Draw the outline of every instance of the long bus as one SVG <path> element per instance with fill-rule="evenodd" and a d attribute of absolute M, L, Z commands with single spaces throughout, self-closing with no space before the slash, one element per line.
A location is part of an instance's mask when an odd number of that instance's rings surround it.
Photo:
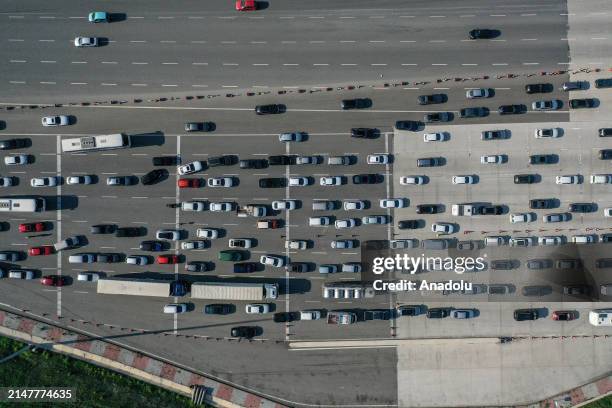
<path fill-rule="evenodd" d="M 40 212 L 45 210 L 45 199 L 41 197 L 26 198 L 8 197 L 2 197 L 0 200 L 0 212 Z"/>
<path fill-rule="evenodd" d="M 76 138 L 61 139 L 62 152 L 67 153 L 72 153 L 105 150 L 127 148 L 131 146 L 130 136 L 122 133 L 120 134 L 101 135 L 93 136 L 87 136 Z"/>

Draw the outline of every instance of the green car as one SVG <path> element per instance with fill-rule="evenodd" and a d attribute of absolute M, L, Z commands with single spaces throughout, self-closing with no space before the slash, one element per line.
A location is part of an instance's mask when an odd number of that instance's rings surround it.
<path fill-rule="evenodd" d="M 94 23 L 109 22 L 109 18 L 108 13 L 104 12 L 96 11 L 98 12 L 91 12 L 88 17 L 89 21 L 90 22 Z"/>
<path fill-rule="evenodd" d="M 220 251 L 218 255 L 218 259 L 221 261 L 230 261 L 234 262 L 243 260 L 243 255 L 241 251 L 235 250 L 223 250 L 225 251 Z"/>

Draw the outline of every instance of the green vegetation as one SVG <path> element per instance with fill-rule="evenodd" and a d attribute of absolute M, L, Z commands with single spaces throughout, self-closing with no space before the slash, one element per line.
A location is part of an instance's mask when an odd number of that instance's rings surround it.
<path fill-rule="evenodd" d="M 126 407 L 144 407 L 148 406 L 170 408 L 195 407 L 188 398 L 146 383 L 88 363 L 44 350 L 39 349 L 35 352 L 29 350 L 22 353 L 8 361 L 0 364 L 0 384 L 5 387 L 13 386 L 18 387 L 36 386 L 43 387 L 68 387 L 76 390 L 76 399 L 73 403 L 55 404 L 53 406 L 86 408 L 93 407 L 107 408 Z M 0 360 L 25 347 L 26 344 L 4 337 L 0 337 Z M 49 405 L 38 403 L 20 403 L 19 407 L 34 407 L 38 408 Z M 0 407 L 16 406 L 14 404 L 0 403 Z"/>
<path fill-rule="evenodd" d="M 612 395 L 608 396 L 588 404 L 583 407 L 587 408 L 612 408 Z"/>

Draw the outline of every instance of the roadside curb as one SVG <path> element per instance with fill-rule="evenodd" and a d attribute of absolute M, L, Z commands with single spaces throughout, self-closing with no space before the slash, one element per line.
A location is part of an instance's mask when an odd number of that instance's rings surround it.
<path fill-rule="evenodd" d="M 282 408 L 286 406 L 274 401 L 221 382 L 214 379 L 185 369 L 94 337 L 87 336 L 45 323 L 0 310 L 0 335 L 24 341 L 46 349 L 86 361 L 130 376 L 191 398 L 195 389 L 203 401 L 216 407 L 231 408 L 241 407 L 252 408 Z"/>
<path fill-rule="evenodd" d="M 612 395 L 612 373 L 606 376 L 597 380 L 573 389 L 563 393 L 536 403 L 525 406 L 527 408 L 541 408 L 578 407 L 590 403 L 597 399 L 602 398 L 608 395 Z"/>

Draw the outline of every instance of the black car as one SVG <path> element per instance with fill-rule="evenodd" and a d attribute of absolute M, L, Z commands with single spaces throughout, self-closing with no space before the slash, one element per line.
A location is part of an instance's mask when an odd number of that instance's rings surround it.
<path fill-rule="evenodd" d="M 382 175 L 376 174 L 357 174 L 352 177 L 352 180 L 353 184 L 376 184 L 381 183 L 384 179 Z"/>
<path fill-rule="evenodd" d="M 364 314 L 364 319 L 367 320 L 388 320 L 391 318 L 391 314 L 390 310 L 386 309 L 377 309 L 373 310 L 366 310 Z"/>
<path fill-rule="evenodd" d="M 469 38 L 472 39 L 491 39 L 496 37 L 500 34 L 498 30 L 486 29 L 474 29 L 469 32 Z"/>
<path fill-rule="evenodd" d="M 503 206 L 499 205 L 485 205 L 487 206 L 482 206 L 477 208 L 476 213 L 482 215 L 499 215 L 503 214 L 504 210 Z"/>
<path fill-rule="evenodd" d="M 423 306 L 419 305 L 402 305 L 397 308 L 397 315 L 400 316 L 417 316 L 423 313 Z"/>
<path fill-rule="evenodd" d="M 151 241 L 142 241 L 139 246 L 140 250 L 154 252 L 163 251 L 164 247 L 163 243 L 159 241 L 149 240 Z"/>
<path fill-rule="evenodd" d="M 233 313 L 234 309 L 235 309 L 234 305 L 230 304 L 208 304 L 210 305 L 205 305 L 204 310 L 204 314 L 213 314 L 224 315 Z"/>
<path fill-rule="evenodd" d="M 514 320 L 519 321 L 535 320 L 539 318 L 539 313 L 537 309 L 518 309 L 514 311 Z"/>
<path fill-rule="evenodd" d="M 260 169 L 267 168 L 268 166 L 268 160 L 264 159 L 247 159 L 243 160 L 239 160 L 239 167 L 242 169 Z"/>
<path fill-rule="evenodd" d="M 596 106 L 596 102 L 595 99 L 589 98 L 585 98 L 587 99 L 570 99 L 569 102 L 571 108 L 573 109 L 588 108 L 592 108 Z"/>
<path fill-rule="evenodd" d="M 427 318 L 434 319 L 445 318 L 449 316 L 450 314 L 450 309 L 448 308 L 429 308 L 427 312 Z"/>
<path fill-rule="evenodd" d="M 279 177 L 275 178 L 263 178 L 259 179 L 259 187 L 262 188 L 281 188 L 286 187 L 287 183 L 287 179 L 283 177 Z"/>
<path fill-rule="evenodd" d="M 97 262 L 102 263 L 115 263 L 120 262 L 122 257 L 120 254 L 114 253 L 101 253 L 97 255 Z"/>
<path fill-rule="evenodd" d="M 464 108 L 460 110 L 460 117 L 463 118 L 470 118 L 485 117 L 487 116 L 489 112 L 487 108 L 483 107 L 472 107 L 470 108 Z"/>
<path fill-rule="evenodd" d="M 115 232 L 116 226 L 117 225 L 109 224 L 97 224 L 99 225 L 94 225 L 90 227 L 90 233 L 95 234 L 110 234 Z"/>
<path fill-rule="evenodd" d="M 288 268 L 289 272 L 300 273 L 308 272 L 309 268 L 308 264 L 307 263 L 299 262 L 293 262 L 288 265 Z"/>
<path fill-rule="evenodd" d="M 529 84 L 525 86 L 525 90 L 527 94 L 543 93 L 547 93 L 552 92 L 554 88 L 552 84 L 548 83 L 539 83 L 537 84 Z"/>
<path fill-rule="evenodd" d="M 457 250 L 462 250 L 469 251 L 474 250 L 479 248 L 478 242 L 474 241 L 459 241 L 457 244 Z"/>
<path fill-rule="evenodd" d="M 416 206 L 416 213 L 419 214 L 435 214 L 440 212 L 440 207 L 436 204 L 421 204 Z"/>
<path fill-rule="evenodd" d="M 233 272 L 236 273 L 250 273 L 255 272 L 257 265 L 256 263 L 252 262 L 244 262 L 240 263 L 235 263 L 233 266 Z"/>
<path fill-rule="evenodd" d="M 594 203 L 570 203 L 568 209 L 571 212 L 584 213 L 588 213 L 597 211 L 597 205 Z"/>
<path fill-rule="evenodd" d="M 531 199 L 529 203 L 530 210 L 531 209 L 547 209 L 554 208 L 554 201 L 551 199 Z"/>
<path fill-rule="evenodd" d="M 297 312 L 277 312 L 279 313 L 274 313 L 273 317 L 273 321 L 277 323 L 280 323 L 291 322 L 299 319 L 301 313 Z"/>
<path fill-rule="evenodd" d="M 533 155 L 529 155 L 529 163 L 534 165 L 541 164 L 553 164 L 558 162 L 558 156 L 554 154 L 537 154 Z"/>
<path fill-rule="evenodd" d="M 514 184 L 531 184 L 535 183 L 536 179 L 536 175 L 532 174 L 519 174 L 514 176 Z"/>
<path fill-rule="evenodd" d="M 586 295 L 590 293 L 590 287 L 589 285 L 581 284 L 576 284 L 572 285 L 568 285 L 563 287 L 563 293 L 569 295 Z"/>
<path fill-rule="evenodd" d="M 582 266 L 582 261 L 579 259 L 558 259 L 555 264 L 555 268 L 564 270 L 567 269 L 576 269 Z"/>
<path fill-rule="evenodd" d="M 429 158 L 418 158 L 417 161 L 417 167 L 432 167 L 439 166 L 443 165 L 443 158 L 439 157 L 431 157 Z"/>
<path fill-rule="evenodd" d="M 362 109 L 370 107 L 372 104 L 371 100 L 368 98 L 358 98 L 356 99 L 346 99 L 341 101 L 341 109 L 345 110 L 356 109 Z"/>
<path fill-rule="evenodd" d="M 184 130 L 187 132 L 209 132 L 213 130 L 215 125 L 211 122 L 187 122 L 184 126 Z"/>
<path fill-rule="evenodd" d="M 447 112 L 437 112 L 433 113 L 429 113 L 424 115 L 424 121 L 425 123 L 446 122 L 451 121 L 453 117 L 451 113 Z"/>
<path fill-rule="evenodd" d="M 612 234 L 608 233 L 606 234 L 602 234 L 600 237 L 600 243 L 612 243 Z"/>
<path fill-rule="evenodd" d="M 269 165 L 290 165 L 295 164 L 296 156 L 282 155 L 273 155 L 268 157 Z"/>
<path fill-rule="evenodd" d="M 447 102 L 448 98 L 447 95 L 443 94 L 432 94 L 430 95 L 422 95 L 418 96 L 417 100 L 420 106 L 421 105 L 438 104 Z"/>
<path fill-rule="evenodd" d="M 0 141 L 0 150 L 5 150 L 22 148 L 27 147 L 27 143 L 25 139 L 6 139 L 8 140 Z"/>
<path fill-rule="evenodd" d="M 600 138 L 601 137 L 608 137 L 612 136 L 612 128 L 600 128 L 598 132 Z"/>
<path fill-rule="evenodd" d="M 599 159 L 604 160 L 608 160 L 612 159 L 612 149 L 603 149 L 599 151 Z"/>
<path fill-rule="evenodd" d="M 510 137 L 510 130 L 506 129 L 500 129 L 496 130 L 492 130 L 482 131 L 481 136 L 481 140 L 497 140 L 506 139 Z"/>
<path fill-rule="evenodd" d="M 351 131 L 351 137 L 358 138 L 365 138 L 369 139 L 378 137 L 378 130 L 373 128 L 352 128 Z"/>
<path fill-rule="evenodd" d="M 499 114 L 501 115 L 514 114 L 518 114 L 522 113 L 526 110 L 524 106 L 523 105 L 519 105 L 513 104 L 515 105 L 505 105 L 499 106 L 498 111 Z"/>
<path fill-rule="evenodd" d="M 284 105 L 276 104 L 271 104 L 267 105 L 257 105 L 255 108 L 255 113 L 258 115 L 277 114 L 281 113 L 284 109 Z"/>
<path fill-rule="evenodd" d="M 177 156 L 159 156 L 157 157 L 153 157 L 153 165 L 156 166 L 173 166 L 178 165 L 179 161 Z"/>
<path fill-rule="evenodd" d="M 226 166 L 235 165 L 238 161 L 237 157 L 232 155 L 224 155 L 222 156 L 212 156 L 208 158 L 207 162 L 209 167 Z"/>
<path fill-rule="evenodd" d="M 251 338 L 257 335 L 257 328 L 253 326 L 239 326 L 231 328 L 230 333 L 231 337 L 244 338 Z"/>
<path fill-rule="evenodd" d="M 510 270 L 515 268 L 517 263 L 516 261 L 509 259 L 503 259 L 501 260 L 492 260 L 490 265 L 492 270 Z"/>
<path fill-rule="evenodd" d="M 607 78 L 603 79 L 599 79 L 595 80 L 595 87 L 598 88 L 608 88 L 612 87 L 612 78 Z"/>
<path fill-rule="evenodd" d="M 143 185 L 152 185 L 157 183 L 163 179 L 168 174 L 166 170 L 158 169 L 156 169 L 149 172 L 142 176 L 140 180 Z"/>
<path fill-rule="evenodd" d="M 418 220 L 401 220 L 403 221 L 399 221 L 398 226 L 399 229 L 415 229 L 419 228 L 420 221 Z"/>
<path fill-rule="evenodd" d="M 551 288 L 550 286 L 540 285 L 534 285 L 530 286 L 524 286 L 521 291 L 523 296 L 544 296 L 550 293 L 551 293 Z"/>
<path fill-rule="evenodd" d="M 596 266 L 596 268 L 603 269 L 608 268 L 612 268 L 612 258 L 599 258 L 601 259 L 597 259 L 595 264 Z"/>
<path fill-rule="evenodd" d="M 117 228 L 115 231 L 115 236 L 118 237 L 135 237 L 139 236 L 144 235 L 144 228 L 136 227 L 120 227 L 122 228 Z"/>
<path fill-rule="evenodd" d="M 395 124 L 395 128 L 399 130 L 416 131 L 418 131 L 421 125 L 420 123 L 416 121 L 405 120 L 403 121 L 396 121 Z"/>

